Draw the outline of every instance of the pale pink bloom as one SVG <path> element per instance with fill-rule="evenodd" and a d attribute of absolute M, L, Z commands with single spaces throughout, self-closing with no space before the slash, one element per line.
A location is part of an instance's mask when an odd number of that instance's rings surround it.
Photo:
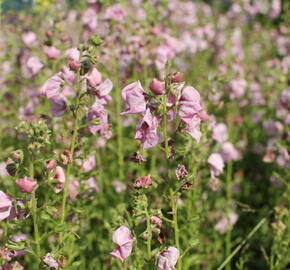
<path fill-rule="evenodd" d="M 213 129 L 213 133 L 212 136 L 215 141 L 219 143 L 221 143 L 225 142 L 228 138 L 228 133 L 227 126 L 223 123 L 217 123 Z"/>
<path fill-rule="evenodd" d="M 24 241 L 28 239 L 28 235 L 23 233 L 19 233 L 19 234 L 12 236 L 11 240 L 14 242 L 19 242 Z"/>
<path fill-rule="evenodd" d="M 22 34 L 22 39 L 25 45 L 28 47 L 36 46 L 37 45 L 36 34 L 33 32 L 25 32 L 23 33 Z"/>
<path fill-rule="evenodd" d="M 183 130 L 187 133 L 192 136 L 192 138 L 196 140 L 197 143 L 199 143 L 202 135 L 200 131 L 200 119 L 196 116 L 194 116 L 191 121 L 189 125 L 188 123 L 185 128 Z"/>
<path fill-rule="evenodd" d="M 9 217 L 12 207 L 12 202 L 10 198 L 2 191 L 0 189 L 0 221 L 4 220 L 5 218 Z"/>
<path fill-rule="evenodd" d="M 151 82 L 149 87 L 152 92 L 156 95 L 163 95 L 165 92 L 165 83 L 159 80 L 154 78 Z"/>
<path fill-rule="evenodd" d="M 236 160 L 240 158 L 240 154 L 239 153 L 233 145 L 233 144 L 229 142 L 224 142 L 221 149 L 221 154 L 224 161 L 225 162 L 227 162 L 231 160 Z"/>
<path fill-rule="evenodd" d="M 282 5 L 281 0 L 272 0 L 271 10 L 270 11 L 269 16 L 272 20 L 273 19 L 277 18 L 280 14 L 282 9 Z"/>
<path fill-rule="evenodd" d="M 88 187 L 90 191 L 99 192 L 99 188 L 94 177 L 90 177 L 86 182 L 86 186 Z"/>
<path fill-rule="evenodd" d="M 37 184 L 37 182 L 25 176 L 25 177 L 16 181 L 17 186 L 20 191 L 24 193 L 32 193 Z"/>
<path fill-rule="evenodd" d="M 203 110 L 199 112 L 198 115 L 198 116 L 201 120 L 201 121 L 205 122 L 209 120 L 210 117 L 209 116 L 205 110 Z"/>
<path fill-rule="evenodd" d="M 94 9 L 88 8 L 82 15 L 82 22 L 88 29 L 91 32 L 96 29 L 97 25 L 97 15 Z"/>
<path fill-rule="evenodd" d="M 1 164 L 0 162 L 0 178 L 3 178 L 9 175 L 6 169 L 7 163 L 6 162 L 2 162 Z"/>
<path fill-rule="evenodd" d="M 65 97 L 61 95 L 59 97 L 55 97 L 51 99 L 50 98 L 51 104 L 51 114 L 55 117 L 60 117 L 62 115 L 66 112 L 67 102 Z"/>
<path fill-rule="evenodd" d="M 139 189 L 140 188 L 146 188 L 146 189 L 151 187 L 152 186 L 152 182 L 150 174 L 149 176 L 140 177 L 136 179 L 134 183 L 134 187 Z"/>
<path fill-rule="evenodd" d="M 277 163 L 278 165 L 283 167 L 287 169 L 290 169 L 290 156 L 287 150 L 288 149 L 283 148 L 278 152 L 280 152 L 277 158 Z"/>
<path fill-rule="evenodd" d="M 55 192 L 58 193 L 64 188 L 64 185 L 66 180 L 65 173 L 62 167 L 58 166 L 56 168 L 54 179 L 57 179 L 58 181 L 59 182 L 55 184 Z"/>
<path fill-rule="evenodd" d="M 103 105 L 97 102 L 95 102 L 92 106 L 90 111 L 88 114 L 87 122 L 91 122 L 94 120 L 99 120 L 100 123 L 96 125 L 94 124 L 89 124 L 88 128 L 90 132 L 94 135 L 98 132 L 99 133 L 103 136 L 110 139 L 111 133 L 108 123 L 108 115 Z"/>
<path fill-rule="evenodd" d="M 52 257 L 51 253 L 47 253 L 42 259 L 45 264 L 51 268 L 58 269 L 59 269 L 59 265 L 57 261 Z"/>
<path fill-rule="evenodd" d="M 127 15 L 126 11 L 125 11 L 121 5 L 117 4 L 108 8 L 107 9 L 105 13 L 105 19 L 110 19 L 115 20 L 121 23 L 124 22 Z"/>
<path fill-rule="evenodd" d="M 221 234 L 225 234 L 231 226 L 235 224 L 236 223 L 238 219 L 238 215 L 234 213 L 230 213 L 228 217 L 224 217 L 215 225 L 215 229 Z"/>
<path fill-rule="evenodd" d="M 213 153 L 208 157 L 207 162 L 210 168 L 211 172 L 211 177 L 215 177 L 222 173 L 224 168 L 224 162 L 221 155 L 218 153 Z"/>
<path fill-rule="evenodd" d="M 115 231 L 114 232 L 112 237 L 113 241 L 116 245 L 116 249 L 110 253 L 113 257 L 118 258 L 119 258 L 123 263 L 125 259 L 129 257 L 132 251 L 133 245 L 133 237 L 131 234 L 130 230 L 125 226 L 121 226 Z"/>
<path fill-rule="evenodd" d="M 268 136 L 275 136 L 281 134 L 283 131 L 283 125 L 278 121 L 272 120 L 268 120 L 263 123 L 263 127 Z"/>
<path fill-rule="evenodd" d="M 123 100 L 127 103 L 128 107 L 125 111 L 121 113 L 121 115 L 142 113 L 146 111 L 146 102 L 144 94 L 146 94 L 145 93 L 139 81 L 127 85 L 125 88 L 122 89 L 122 93 L 121 93 Z"/>
<path fill-rule="evenodd" d="M 123 183 L 117 180 L 115 181 L 113 181 L 112 185 L 113 185 L 116 192 L 117 193 L 121 193 L 121 192 L 126 190 L 127 188 L 127 186 Z"/>
<path fill-rule="evenodd" d="M 78 49 L 76 48 L 71 48 L 67 50 L 66 51 L 66 58 L 68 61 L 69 62 L 78 62 L 80 55 L 80 53 Z"/>
<path fill-rule="evenodd" d="M 71 201 L 74 201 L 76 198 L 79 192 L 78 191 L 79 185 L 80 185 L 78 181 L 75 180 L 71 182 L 68 187 L 69 193 L 69 197 Z"/>
<path fill-rule="evenodd" d="M 90 155 L 92 156 L 89 156 L 85 162 L 83 164 L 83 171 L 86 173 L 90 172 L 96 165 L 95 155 Z"/>
<path fill-rule="evenodd" d="M 47 98 L 47 99 L 51 99 L 52 98 L 57 97 L 60 95 L 61 87 L 63 81 L 61 75 L 62 77 L 62 73 L 60 72 L 54 75 L 45 82 L 41 89 L 41 94 Z"/>
<path fill-rule="evenodd" d="M 158 266 L 160 270 L 173 270 L 175 266 L 180 255 L 179 251 L 177 248 L 173 247 L 169 247 L 169 248 L 161 252 L 159 256 Z"/>
<path fill-rule="evenodd" d="M 162 225 L 162 220 L 159 218 L 155 216 L 151 216 L 150 220 L 153 225 L 155 225 L 155 227 L 160 229 Z"/>
<path fill-rule="evenodd" d="M 135 139 L 140 141 L 143 145 L 143 149 L 147 149 L 153 147 L 158 144 L 159 138 L 157 134 L 157 127 L 158 123 L 157 122 L 157 118 L 150 113 L 150 109 L 147 109 L 147 110 L 142 120 L 138 123 L 135 136 Z"/>
<path fill-rule="evenodd" d="M 191 125 L 193 120 L 199 112 L 201 112 L 203 109 L 201 102 L 200 96 L 197 90 L 190 86 L 183 88 L 183 90 L 180 99 L 179 116 L 184 123 L 188 125 Z"/>
<path fill-rule="evenodd" d="M 44 52 L 46 55 L 48 59 L 55 59 L 59 58 L 59 57 L 61 53 L 61 51 L 53 46 L 44 46 Z"/>
<path fill-rule="evenodd" d="M 86 77 L 90 86 L 94 88 L 101 83 L 102 79 L 102 74 L 95 68 L 93 68 L 88 74 L 87 76 L 86 74 Z"/>
<path fill-rule="evenodd" d="M 76 80 L 76 76 L 75 72 L 71 70 L 67 67 L 63 67 L 62 70 L 61 74 L 62 78 L 66 81 L 65 82 L 71 85 L 73 85 L 74 84 Z"/>
<path fill-rule="evenodd" d="M 283 106 L 287 108 L 290 106 L 290 88 L 286 88 L 288 89 L 283 90 L 280 96 L 280 101 Z"/>
<path fill-rule="evenodd" d="M 108 104 L 112 99 L 108 94 L 110 93 L 113 87 L 113 84 L 111 80 L 110 79 L 106 79 L 106 80 L 97 86 L 93 92 L 96 97 L 97 100 L 102 104 Z"/>
<path fill-rule="evenodd" d="M 43 68 L 43 64 L 41 62 L 38 57 L 33 56 L 31 57 L 30 57 L 26 63 L 26 67 L 27 67 L 29 73 L 29 77 L 33 77 L 38 74 L 39 71 Z"/>
<path fill-rule="evenodd" d="M 246 87 L 247 87 L 247 83 L 244 79 L 240 78 L 236 79 L 233 79 L 229 84 L 229 85 L 231 89 L 230 95 L 230 99 L 235 99 L 244 95 L 245 95 Z"/>

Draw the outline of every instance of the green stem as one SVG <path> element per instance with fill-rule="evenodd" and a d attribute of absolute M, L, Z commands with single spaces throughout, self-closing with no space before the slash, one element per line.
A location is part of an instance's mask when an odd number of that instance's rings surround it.
<path fill-rule="evenodd" d="M 32 194 L 31 208 L 31 212 L 33 220 L 34 232 L 34 236 L 36 247 L 36 252 L 38 259 L 39 260 L 40 260 L 41 254 L 40 243 L 39 230 L 38 226 L 37 209 L 37 202 L 35 193 L 35 189 Z M 30 158 L 29 169 L 30 178 L 33 179 L 34 179 L 34 163 L 33 153 L 32 153 Z"/>
<path fill-rule="evenodd" d="M 231 189 L 232 171 L 232 165 L 233 167 L 232 161 L 229 161 L 227 165 L 226 185 L 226 192 L 227 204 L 228 219 L 230 214 L 231 209 L 232 195 Z M 231 238 L 231 227 L 229 227 L 226 234 L 226 257 L 228 257 L 231 253 L 231 245 L 232 247 Z M 226 267 L 226 270 L 231 270 L 231 266 L 229 263 Z"/>
<path fill-rule="evenodd" d="M 146 216 L 147 226 L 147 230 L 149 234 L 147 241 L 147 252 L 148 260 L 151 260 L 151 247 L 152 231 L 150 219 L 150 216 L 148 212 L 148 208 L 146 208 Z"/>
<path fill-rule="evenodd" d="M 170 181 L 171 176 L 170 172 L 169 161 L 170 155 L 168 142 L 167 123 L 167 109 L 166 105 L 167 101 L 167 94 L 164 94 L 163 99 L 163 131 L 165 146 L 166 161 L 167 169 L 168 181 Z M 177 213 L 177 209 L 176 202 L 178 199 L 178 194 L 175 199 L 175 194 L 172 188 L 170 188 L 170 198 L 173 218 L 173 222 L 174 236 L 176 248 L 180 251 L 179 236 L 178 220 Z M 177 263 L 177 270 L 181 270 L 181 260 L 179 259 Z M 167 83 L 166 82 L 166 87 L 168 87 Z"/>
<path fill-rule="evenodd" d="M 265 216 L 252 230 L 246 237 L 234 250 L 226 259 L 218 268 L 217 270 L 222 270 L 231 260 L 239 251 L 253 235 L 259 230 L 266 221 L 267 219 Z"/>
<path fill-rule="evenodd" d="M 67 169 L 65 175 L 66 179 L 65 180 L 63 195 L 62 201 L 62 205 L 61 220 L 60 224 L 63 225 L 65 224 L 66 214 L 66 206 L 68 195 L 69 180 L 71 169 L 73 165 L 73 154 L 75 149 L 77 136 L 79 127 L 78 128 L 79 122 L 79 116 L 80 94 L 81 93 L 80 88 L 80 71 L 78 71 L 77 78 L 77 96 L 76 100 L 74 118 L 75 116 L 74 123 L 73 134 L 71 143 L 70 154 L 71 158 L 69 164 L 67 165 Z M 63 232 L 60 232 L 59 238 L 61 243 L 63 240 Z"/>

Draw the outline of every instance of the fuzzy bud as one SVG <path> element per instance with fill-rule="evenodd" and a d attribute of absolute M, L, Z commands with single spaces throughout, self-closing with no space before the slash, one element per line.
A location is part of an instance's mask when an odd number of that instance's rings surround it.
<path fill-rule="evenodd" d="M 154 78 L 151 82 L 149 87 L 152 92 L 156 95 L 163 95 L 165 92 L 165 83 L 159 80 Z"/>

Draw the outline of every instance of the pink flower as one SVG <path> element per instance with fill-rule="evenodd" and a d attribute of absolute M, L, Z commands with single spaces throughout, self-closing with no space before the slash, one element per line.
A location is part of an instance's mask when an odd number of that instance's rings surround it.
<path fill-rule="evenodd" d="M 38 57 L 33 56 L 29 58 L 26 64 L 26 66 L 28 70 L 28 74 L 30 78 L 33 77 L 38 74 L 39 71 L 43 68 L 43 64 L 40 61 Z"/>
<path fill-rule="evenodd" d="M 106 80 L 97 86 L 93 92 L 96 97 L 97 100 L 102 104 L 108 104 L 112 99 L 108 94 L 110 93 L 113 87 L 113 84 L 111 80 L 110 79 L 106 79 Z"/>
<path fill-rule="evenodd" d="M 57 261 L 52 257 L 51 253 L 48 253 L 42 258 L 44 263 L 51 268 L 58 269 L 59 269 L 59 265 Z"/>
<path fill-rule="evenodd" d="M 231 89 L 230 95 L 230 99 L 235 99 L 244 95 L 246 90 L 247 84 L 247 83 L 244 79 L 240 78 L 236 78 L 238 79 L 233 79 L 229 84 L 229 85 Z"/>
<path fill-rule="evenodd" d="M 240 155 L 239 153 L 233 145 L 233 144 L 229 142 L 224 142 L 221 149 L 221 155 L 225 163 L 231 160 L 235 160 L 239 159 Z"/>
<path fill-rule="evenodd" d="M 25 45 L 28 47 L 36 46 L 37 45 L 36 34 L 33 32 L 25 32 L 23 33 L 22 34 L 22 39 Z"/>
<path fill-rule="evenodd" d="M 161 252 L 159 256 L 158 266 L 160 270 L 173 270 L 175 265 L 176 264 L 180 254 L 178 249 L 174 247 L 169 247 L 169 248 Z"/>
<path fill-rule="evenodd" d="M 78 49 L 76 48 L 71 48 L 67 50 L 66 53 L 66 58 L 68 62 L 78 62 L 80 55 L 80 53 Z"/>
<path fill-rule="evenodd" d="M 150 113 L 150 109 L 147 109 L 147 110 L 142 120 L 138 123 L 135 136 L 135 139 L 139 140 L 143 145 L 143 149 L 147 149 L 153 147 L 158 144 L 159 138 L 157 134 L 157 118 Z"/>
<path fill-rule="evenodd" d="M 94 177 L 90 177 L 86 182 L 86 186 L 88 187 L 90 191 L 99 192 L 99 188 Z"/>
<path fill-rule="evenodd" d="M 200 141 L 201 133 L 199 129 L 200 122 L 201 120 L 199 116 L 199 114 L 203 111 L 204 111 L 201 103 L 201 99 L 199 94 L 197 90 L 190 86 L 183 88 L 183 90 L 180 98 L 179 115 L 181 119 L 186 125 L 184 131 L 191 135 L 197 142 L 197 143 Z"/>
<path fill-rule="evenodd" d="M 46 55 L 48 59 L 55 59 L 59 58 L 59 57 L 61 53 L 62 52 L 58 49 L 52 46 L 44 46 L 44 52 Z"/>
<path fill-rule="evenodd" d="M 57 73 L 47 80 L 42 87 L 41 90 L 42 95 L 49 99 L 60 96 L 59 95 L 61 90 L 61 85 L 63 81 L 61 75 L 62 77 L 62 73 L 60 72 L 58 73 Z"/>
<path fill-rule="evenodd" d="M 113 182 L 112 185 L 113 185 L 116 192 L 117 193 L 121 193 L 121 192 L 126 190 L 127 188 L 127 186 L 123 183 L 117 180 Z"/>
<path fill-rule="evenodd" d="M 122 112 L 121 115 L 142 113 L 146 111 L 146 102 L 144 94 L 146 94 L 145 93 L 139 81 L 128 85 L 124 88 L 122 90 L 122 97 L 123 99 L 127 104 L 129 108 L 126 109 L 125 112 Z"/>
<path fill-rule="evenodd" d="M 117 4 L 108 8 L 107 9 L 105 13 L 105 19 L 112 19 L 117 21 L 121 23 L 124 22 L 127 15 L 125 10 L 120 6 L 122 5 Z"/>
<path fill-rule="evenodd" d="M 54 178 L 55 179 L 59 180 L 57 181 L 59 182 L 55 184 L 55 192 L 58 193 L 64 188 L 64 185 L 66 180 L 65 173 L 62 167 L 58 166 L 57 165 L 56 170 Z"/>
<path fill-rule="evenodd" d="M 222 157 L 219 153 L 213 153 L 208 157 L 207 162 L 211 170 L 211 177 L 215 177 L 219 175 L 219 174 L 223 172 L 224 167 L 224 163 Z"/>
<path fill-rule="evenodd" d="M 134 183 L 134 187 L 139 189 L 140 188 L 146 188 L 146 189 L 151 187 L 152 185 L 151 177 L 150 175 L 148 176 L 141 177 L 136 179 Z"/>
<path fill-rule="evenodd" d="M 97 15 L 94 9 L 88 8 L 82 15 L 82 22 L 88 29 L 91 33 L 95 28 L 96 30 L 97 24 Z"/>
<path fill-rule="evenodd" d="M 155 225 L 155 227 L 160 229 L 162 225 L 162 220 L 159 218 L 155 216 L 151 216 L 150 220 L 153 225 Z"/>
<path fill-rule="evenodd" d="M 71 201 L 74 201 L 76 198 L 79 192 L 78 191 L 79 185 L 80 185 L 78 181 L 74 180 L 76 181 L 72 181 L 69 185 L 68 187 L 69 193 L 69 197 Z"/>
<path fill-rule="evenodd" d="M 230 227 L 236 223 L 238 219 L 238 215 L 234 213 L 230 213 L 228 217 L 224 217 L 215 225 L 215 229 L 221 234 L 225 234 Z"/>
<path fill-rule="evenodd" d="M 270 9 L 269 17 L 272 19 L 274 19 L 278 17 L 281 12 L 282 7 L 281 0 L 272 0 L 271 11 Z"/>
<path fill-rule="evenodd" d="M 10 198 L 3 192 L 0 189 L 0 221 L 4 220 L 5 218 L 9 217 L 12 207 L 12 202 Z"/>
<path fill-rule="evenodd" d="M 156 95 L 163 95 L 165 92 L 165 83 L 159 80 L 154 78 L 151 82 L 149 87 L 152 92 Z"/>
<path fill-rule="evenodd" d="M 86 173 L 90 172 L 95 166 L 96 164 L 95 155 L 90 155 L 92 156 L 89 156 L 87 160 L 84 162 L 83 167 L 83 171 Z"/>
<path fill-rule="evenodd" d="M 199 143 L 201 136 L 202 135 L 200 131 L 200 119 L 196 116 L 194 116 L 191 121 L 183 130 L 187 133 L 192 136 L 192 138 L 196 140 L 197 143 Z"/>
<path fill-rule="evenodd" d="M 113 241 L 116 245 L 116 249 L 110 253 L 113 257 L 118 258 L 123 262 L 128 257 L 129 257 L 132 251 L 133 245 L 133 237 L 131 234 L 130 230 L 125 226 L 121 226 L 115 231 L 114 232 L 112 237 Z"/>
<path fill-rule="evenodd" d="M 37 184 L 37 182 L 25 176 L 25 177 L 16 181 L 16 183 L 18 187 L 19 190 L 24 193 L 32 193 L 34 189 Z"/>
<path fill-rule="evenodd" d="M 63 79 L 66 80 L 64 81 L 70 85 L 73 85 L 74 84 L 76 80 L 76 76 L 75 72 L 71 71 L 68 67 L 63 67 L 62 70 L 61 74 Z"/>
<path fill-rule="evenodd" d="M 86 77 L 90 86 L 94 88 L 101 83 L 102 79 L 102 74 L 95 68 L 93 68 Z"/>
<path fill-rule="evenodd" d="M 66 106 L 67 102 L 65 97 L 61 95 L 59 97 L 55 97 L 51 99 L 50 98 L 51 104 L 51 114 L 55 117 L 59 117 L 65 113 L 66 111 Z"/>
<path fill-rule="evenodd" d="M 97 102 L 95 102 L 92 106 L 90 111 L 88 114 L 87 122 L 91 122 L 94 120 L 98 120 L 101 122 L 100 123 L 96 125 L 94 124 L 90 124 L 88 127 L 89 131 L 94 135 L 98 132 L 103 136 L 107 138 L 110 138 L 111 134 L 110 128 L 108 124 L 108 115 L 103 105 Z"/>
<path fill-rule="evenodd" d="M 219 143 L 223 143 L 224 142 L 228 139 L 228 134 L 227 127 L 224 123 L 220 123 L 216 125 L 213 129 L 213 136 L 212 134 L 213 139 Z"/>

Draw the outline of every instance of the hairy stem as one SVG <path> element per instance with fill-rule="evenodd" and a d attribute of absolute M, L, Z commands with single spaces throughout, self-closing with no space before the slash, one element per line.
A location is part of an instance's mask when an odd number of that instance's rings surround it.
<path fill-rule="evenodd" d="M 66 206 L 68 195 L 69 180 L 70 174 L 73 164 L 73 154 L 75 149 L 77 136 L 79 127 L 79 115 L 80 93 L 80 71 L 78 71 L 77 78 L 77 82 L 76 86 L 77 94 L 76 102 L 75 106 L 74 119 L 73 133 L 71 142 L 70 153 L 70 161 L 68 165 L 66 170 L 65 177 L 66 177 L 64 186 L 62 202 L 61 223 L 62 227 L 65 223 L 66 215 Z M 59 238 L 61 243 L 63 240 L 63 232 L 60 232 Z"/>
<path fill-rule="evenodd" d="M 163 131 L 165 146 L 166 161 L 168 181 L 170 181 L 171 176 L 170 171 L 169 163 L 170 153 L 168 142 L 167 123 L 167 109 L 166 105 L 167 101 L 167 92 L 163 97 Z M 179 196 L 175 196 L 175 194 L 172 188 L 170 188 L 170 198 L 172 211 L 173 219 L 173 226 L 175 243 L 176 247 L 179 251 L 180 253 L 179 234 L 178 221 L 177 212 L 177 208 L 176 204 L 177 198 Z M 177 270 L 181 270 L 181 260 L 179 259 L 177 263 Z M 166 86 L 167 88 L 167 84 L 166 82 Z"/>
<path fill-rule="evenodd" d="M 37 202 L 35 193 L 35 189 L 32 194 L 31 208 L 31 212 L 33 220 L 34 232 L 34 237 L 36 248 L 36 253 L 39 261 L 41 256 L 40 242 L 39 231 L 37 213 Z M 30 178 L 33 179 L 34 179 L 34 163 L 33 152 L 30 157 L 29 170 Z"/>
<path fill-rule="evenodd" d="M 146 207 L 146 217 L 147 227 L 147 231 L 149 234 L 147 241 L 147 254 L 148 260 L 151 260 L 151 246 L 152 232 L 150 220 L 150 216 L 148 212 L 148 210 Z"/>

